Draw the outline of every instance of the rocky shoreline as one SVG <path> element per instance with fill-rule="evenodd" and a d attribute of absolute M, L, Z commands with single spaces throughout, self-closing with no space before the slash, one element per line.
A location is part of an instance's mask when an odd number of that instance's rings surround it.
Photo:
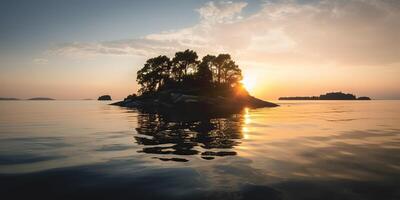
<path fill-rule="evenodd" d="M 279 105 L 259 99 L 249 95 L 228 97 L 220 96 L 214 96 L 216 97 L 208 96 L 192 95 L 176 92 L 162 92 L 157 94 L 148 96 L 131 96 L 126 98 L 122 101 L 116 102 L 110 105 L 115 105 L 123 107 L 144 109 L 158 111 L 164 111 L 189 112 L 198 111 L 204 113 L 238 112 L 244 108 L 278 107 Z"/>

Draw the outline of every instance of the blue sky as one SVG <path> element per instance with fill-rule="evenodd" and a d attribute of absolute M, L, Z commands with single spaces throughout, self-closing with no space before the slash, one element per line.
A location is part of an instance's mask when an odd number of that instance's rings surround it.
<path fill-rule="evenodd" d="M 81 1 L 77 0 L 65 1 L 61 0 L 17 1 L 3 1 L 0 12 L 0 22 L 2 29 L 0 33 L 0 39 L 2 51 L 14 49 L 18 51 L 22 48 L 29 50 L 39 50 L 36 48 L 46 48 L 50 45 L 64 42 L 77 41 L 99 41 L 142 36 L 146 34 L 187 26 L 196 22 L 198 17 L 192 10 L 202 4 L 201 1 L 130 1 L 92 0 L 87 0 Z"/>
<path fill-rule="evenodd" d="M 35 1 L 17 0 L 10 1 L 1 1 L 0 14 L 0 24 L 2 28 L 0 34 L 1 50 L 20 48 L 25 48 L 37 50 L 37 47 L 47 47 L 48 45 L 73 41 L 98 41 L 137 37 L 152 33 L 185 27 L 197 23 L 199 16 L 194 10 L 202 6 L 208 0 L 173 0 L 163 1 L 115 0 L 39 0 Z M 243 12 L 250 12 L 256 8 L 258 1 L 253 1 Z"/>
<path fill-rule="evenodd" d="M 211 1 L 170 0 L 158 1 L 54 0 L 16 1 L 1 1 L 0 12 L 0 79 L 0 96 L 13 96 L 23 98 L 34 96 L 49 96 L 61 99 L 93 98 L 106 92 L 120 99 L 136 91 L 135 74 L 147 58 L 160 54 L 172 56 L 175 51 L 189 48 L 198 51 L 201 56 L 207 53 L 230 53 L 243 69 L 246 78 L 258 85 L 252 92 L 264 98 L 276 98 L 280 96 L 301 95 L 316 95 L 330 91 L 343 91 L 385 99 L 400 98 L 400 82 L 397 78 L 400 73 L 400 52 L 398 43 L 400 32 L 400 5 L 399 1 L 357 0 L 329 0 Z"/>

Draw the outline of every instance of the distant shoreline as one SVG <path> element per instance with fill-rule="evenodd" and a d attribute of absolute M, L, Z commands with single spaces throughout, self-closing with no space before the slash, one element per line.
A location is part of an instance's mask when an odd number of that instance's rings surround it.
<path fill-rule="evenodd" d="M 347 94 L 340 92 L 333 92 L 329 93 L 323 94 L 319 96 L 304 96 L 286 97 L 281 97 L 277 100 L 371 100 L 371 98 L 370 97 L 362 96 L 357 98 L 355 95 L 349 93 Z"/>
<path fill-rule="evenodd" d="M 4 97 L 0 97 L 0 100 L 9 101 L 22 100 L 17 98 Z"/>
<path fill-rule="evenodd" d="M 27 99 L 22 99 L 10 97 L 0 97 L 0 100 L 5 101 L 17 101 L 24 100 L 28 100 L 32 101 L 30 100 L 36 101 L 41 100 L 46 101 L 53 100 L 57 100 L 52 98 L 46 97 L 35 97 Z"/>
<path fill-rule="evenodd" d="M 56 100 L 51 98 L 45 97 L 37 97 L 28 99 L 26 100 Z"/>

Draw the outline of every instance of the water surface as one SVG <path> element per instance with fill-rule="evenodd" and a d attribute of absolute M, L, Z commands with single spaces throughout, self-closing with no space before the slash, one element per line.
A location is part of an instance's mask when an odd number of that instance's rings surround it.
<path fill-rule="evenodd" d="M 151 114 L 108 105 L 107 102 L 87 101 L 1 101 L 0 106 L 0 192 L 8 199 L 36 198 L 49 199 L 203 199 L 400 199 L 400 101 L 279 101 L 280 108 L 245 109 L 242 113 L 215 118 L 192 119 Z"/>

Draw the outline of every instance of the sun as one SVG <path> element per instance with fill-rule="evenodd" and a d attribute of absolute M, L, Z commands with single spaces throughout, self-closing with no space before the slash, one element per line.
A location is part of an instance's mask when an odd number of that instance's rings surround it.
<path fill-rule="evenodd" d="M 254 88 L 256 86 L 256 82 L 255 78 L 247 77 L 245 78 L 241 81 L 241 82 L 247 91 L 251 92 Z"/>

